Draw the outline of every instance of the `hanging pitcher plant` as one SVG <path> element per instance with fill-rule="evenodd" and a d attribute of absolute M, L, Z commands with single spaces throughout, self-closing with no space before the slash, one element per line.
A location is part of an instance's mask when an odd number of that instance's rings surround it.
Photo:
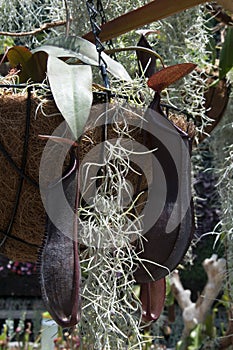
<path fill-rule="evenodd" d="M 77 147 L 90 114 L 93 101 L 92 82 L 92 66 L 99 66 L 99 56 L 94 44 L 80 37 L 60 37 L 51 40 L 31 52 L 27 48 L 19 46 L 13 47 L 8 51 L 8 58 L 12 67 L 20 65 L 19 79 L 21 83 L 29 81 L 42 82 L 47 76 L 52 95 L 57 106 L 72 132 L 73 141 L 53 136 L 40 136 L 54 141 L 71 143 L 74 147 L 77 140 Z M 47 308 L 57 323 L 64 327 L 72 327 L 77 323 L 80 317 L 79 293 L 80 285 L 79 259 L 77 249 L 78 231 L 71 234 L 72 240 L 63 235 L 55 226 L 48 216 L 45 240 L 40 255 L 40 262 L 42 295 Z M 143 317 L 145 321 L 156 320 L 161 313 L 165 299 L 165 275 L 176 266 L 186 250 L 190 237 L 189 231 L 192 226 L 191 216 L 189 215 L 189 228 L 183 233 L 178 229 L 177 234 L 183 234 L 182 243 L 177 250 L 178 258 L 173 258 L 165 270 L 156 267 L 157 263 L 166 265 L 166 259 L 159 260 L 149 252 L 140 253 L 148 249 L 144 242 L 138 246 L 138 253 L 131 253 L 144 267 L 143 260 L 152 261 L 155 267 L 149 268 L 152 277 L 147 276 L 147 272 L 141 268 L 137 270 L 135 276 L 137 281 L 142 284 L 140 298 L 142 303 Z M 165 88 L 193 70 L 196 66 L 190 63 L 182 63 L 174 66 L 163 68 L 151 76 L 146 84 L 155 91 L 155 111 L 161 115 L 162 119 L 167 120 L 161 111 L 159 94 Z M 72 199 L 70 204 L 77 212 L 79 206 L 77 202 L 78 194 L 76 187 L 80 185 L 75 175 L 79 168 L 77 164 L 71 163 L 70 170 L 63 180 L 63 186 L 66 190 L 66 194 Z M 132 80 L 123 66 L 102 52 L 102 58 L 106 64 L 107 71 L 120 81 L 131 84 Z M 163 63 L 159 55 L 144 45 L 123 49 L 128 50 L 136 49 L 141 55 L 141 69 L 146 69 L 143 63 L 143 55 L 149 55 L 149 60 L 154 57 Z M 160 222 L 160 227 L 155 227 L 152 232 L 153 237 L 157 240 L 158 248 L 160 240 L 162 245 L 159 249 L 164 249 L 164 257 L 166 257 L 166 249 L 164 244 L 158 236 L 162 236 L 165 229 Z M 49 202 L 52 206 L 55 201 L 53 192 L 57 189 L 50 188 L 47 193 L 47 205 L 46 210 L 49 214 Z M 111 179 L 106 175 L 104 183 L 109 182 L 111 186 Z M 66 258 L 72 257 L 72 263 L 65 263 Z M 148 146 L 151 150 L 156 149 L 156 144 Z M 58 281 L 54 276 L 55 272 L 61 276 Z M 175 131 L 175 138 L 180 138 L 179 132 Z M 147 238 L 153 253 L 154 247 Z M 59 271 L 54 270 L 54 265 L 59 266 Z M 61 259 L 63 261 L 64 271 L 60 264 Z M 97 215 L 93 206 L 93 215 Z M 145 146 L 147 143 L 148 133 L 145 140 Z M 62 212 L 62 205 L 57 211 Z M 168 256 L 172 253 L 167 250 Z M 137 232 L 140 236 L 141 229 Z M 138 257 L 143 253 L 143 258 Z M 69 265 L 69 273 L 66 269 Z M 66 219 L 61 216 L 60 220 Z M 71 231 L 76 229 L 72 226 Z M 147 42 L 144 36 L 141 37 Z M 160 279 L 156 282 L 152 280 Z"/>
<path fill-rule="evenodd" d="M 43 202 L 47 214 L 45 231 L 39 254 L 39 265 L 42 296 L 46 307 L 56 322 L 63 328 L 73 328 L 79 323 L 80 337 L 94 349 L 124 349 L 125 344 L 142 349 L 141 325 L 158 319 L 164 306 L 166 291 L 165 277 L 179 264 L 188 248 L 193 232 L 193 208 L 191 192 L 190 154 L 194 135 L 193 123 L 186 118 L 178 117 L 178 122 L 172 122 L 161 104 L 161 94 L 165 89 L 197 68 L 194 63 L 179 63 L 166 67 L 161 56 L 151 49 L 145 35 L 141 36 L 138 46 L 105 50 L 100 47 L 100 40 L 108 40 L 132 29 L 155 20 L 155 10 L 162 7 L 162 17 L 203 2 L 190 0 L 171 3 L 167 0 L 163 3 L 153 1 L 139 9 L 102 25 L 102 31 L 93 30 L 83 37 L 73 36 L 61 36 L 49 40 L 41 46 L 31 51 L 24 46 L 14 46 L 8 50 L 7 57 L 12 68 L 16 69 L 20 83 L 32 85 L 47 81 L 54 101 L 65 122 L 66 128 L 59 134 L 37 136 L 47 141 L 40 164 L 40 177 L 50 170 L 45 156 L 50 156 L 56 142 L 61 148 L 60 159 L 55 159 L 51 167 L 68 158 L 65 169 L 61 165 L 62 173 L 46 186 L 39 184 Z M 137 92 L 137 99 L 133 98 L 134 81 L 122 64 L 109 56 L 122 50 L 132 50 L 137 52 L 141 83 Z M 104 103 L 95 104 L 93 96 L 96 91 L 105 95 Z M 104 83 L 95 82 L 95 67 L 100 68 Z M 111 86 L 106 86 L 108 75 L 113 77 Z M 139 293 L 135 293 L 135 284 L 140 287 Z M 155 67 L 158 59 L 160 68 Z M 125 20 L 133 17 L 133 22 Z"/>

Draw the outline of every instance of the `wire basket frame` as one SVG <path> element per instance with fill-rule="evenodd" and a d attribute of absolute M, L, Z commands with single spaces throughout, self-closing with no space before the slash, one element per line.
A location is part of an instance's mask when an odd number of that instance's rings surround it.
<path fill-rule="evenodd" d="M 0 227 L 0 253 L 7 256 L 12 260 L 25 261 L 36 261 L 39 249 L 42 243 L 45 232 L 45 211 L 40 197 L 39 184 L 39 170 L 40 158 L 44 148 L 46 141 L 40 141 L 37 134 L 52 134 L 55 128 L 64 120 L 53 101 L 48 101 L 48 114 L 57 114 L 56 116 L 47 118 L 38 112 L 36 118 L 34 117 L 38 102 L 32 93 L 32 89 L 24 85 L 0 85 L 0 89 L 4 89 L 4 93 L 0 97 L 1 102 L 0 107 L 0 125 L 1 129 L 0 138 L 0 194 L 1 198 L 0 211 L 2 213 Z M 162 105 L 167 116 L 180 112 L 168 105 Z M 103 139 L 103 130 L 97 130 L 94 136 L 96 144 Z M 102 92 L 98 94 L 97 103 L 104 103 L 108 97 Z M 11 94 L 12 89 L 25 90 L 27 95 L 17 94 Z M 84 152 L 88 152 L 88 147 Z M 141 180 L 134 179 L 136 182 Z"/>
<path fill-rule="evenodd" d="M 41 132 L 52 132 L 63 119 L 60 114 L 52 118 L 45 118 L 40 113 L 34 118 L 35 112 L 38 102 L 32 94 L 32 89 L 24 85 L 0 85 L 4 92 L 0 97 L 1 102 L 0 109 L 0 123 L 1 127 L 0 142 L 0 161 L 1 165 L 0 176 L 0 188 L 1 202 L 0 209 L 1 213 L 0 236 L 0 252 L 13 260 L 26 261 L 35 261 L 36 259 L 38 250 L 41 245 L 43 237 L 40 233 L 44 230 L 45 215 L 42 203 L 40 197 L 38 180 L 40 156 L 41 156 L 45 142 L 39 140 L 37 135 Z M 11 94 L 12 90 L 25 90 L 27 94 Z M 56 108 L 52 100 L 49 108 L 54 110 Z"/>
<path fill-rule="evenodd" d="M 0 233 L 4 235 L 4 237 L 2 240 L 1 245 L 3 245 L 8 237 L 10 237 L 15 240 L 20 242 L 25 243 L 25 241 L 19 237 L 14 236 L 12 233 L 12 229 L 15 218 L 19 205 L 19 201 L 22 190 L 23 181 L 24 179 L 31 183 L 35 187 L 38 189 L 39 187 L 38 183 L 25 174 L 26 164 L 27 158 L 29 137 L 29 133 L 31 114 L 31 90 L 30 86 L 27 90 L 25 121 L 25 128 L 24 139 L 23 150 L 21 158 L 21 166 L 19 167 L 10 154 L 5 148 L 2 142 L 0 142 L 0 150 L 2 154 L 8 163 L 12 166 L 19 176 L 18 185 L 16 189 L 15 201 L 13 205 L 12 212 L 10 219 L 7 225 L 5 229 L 6 230 L 0 229 Z M 26 86 L 19 85 L 0 85 L 0 88 L 15 88 L 22 89 Z M 38 248 L 37 244 L 29 243 L 28 244 Z"/>

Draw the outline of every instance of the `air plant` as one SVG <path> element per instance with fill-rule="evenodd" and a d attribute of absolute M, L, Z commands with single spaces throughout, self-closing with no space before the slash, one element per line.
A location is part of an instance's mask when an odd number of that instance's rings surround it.
<path fill-rule="evenodd" d="M 197 6 L 184 13 L 177 14 L 154 24 L 152 28 L 158 30 L 158 34 L 154 44 L 165 59 L 165 64 L 173 64 L 178 56 L 182 62 L 192 62 L 198 65 L 198 70 L 193 71 L 180 83 L 175 87 L 168 88 L 167 95 L 163 97 L 170 103 L 179 108 L 184 109 L 193 116 L 194 119 L 198 118 L 202 120 L 196 130 L 202 133 L 205 125 L 211 122 L 206 114 L 205 99 L 204 94 L 208 87 L 207 84 L 208 72 L 213 68 L 209 59 L 210 55 L 207 46 L 209 39 L 209 34 L 207 30 L 206 23 L 205 12 L 203 6 Z"/>
<path fill-rule="evenodd" d="M 113 107 L 113 122 L 112 126 L 115 132 L 115 136 L 118 141 L 113 143 L 109 140 L 104 143 L 103 156 L 98 163 L 85 163 L 82 170 L 83 184 L 83 194 L 84 198 L 91 185 L 100 180 L 101 184 L 94 193 L 93 198 L 88 197 L 88 205 L 79 208 L 79 212 L 81 229 L 79 234 L 80 240 L 87 248 L 80 255 L 83 274 L 82 307 L 82 318 L 80 324 L 80 329 L 88 348 L 123 349 L 127 343 L 129 348 L 142 349 L 142 341 L 140 331 L 140 318 L 141 308 L 140 303 L 134 292 L 134 274 L 136 253 L 131 240 L 141 239 L 142 229 L 142 216 L 133 214 L 133 208 L 137 207 L 138 198 L 133 199 L 133 193 L 126 178 L 130 171 L 137 173 L 130 164 L 130 160 L 133 150 L 130 145 L 133 141 L 127 121 L 127 111 L 120 107 Z M 96 166 L 104 169 L 104 174 L 100 174 L 92 178 L 92 184 L 87 180 L 90 176 L 91 168 Z M 130 208 L 126 211 L 123 200 L 127 203 L 132 203 Z M 124 143 L 128 137 L 128 149 Z M 142 117 L 138 116 L 139 124 Z"/>

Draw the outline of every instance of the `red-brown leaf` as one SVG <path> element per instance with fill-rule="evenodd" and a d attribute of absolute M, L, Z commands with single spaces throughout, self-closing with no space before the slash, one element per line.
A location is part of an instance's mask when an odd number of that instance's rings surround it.
<path fill-rule="evenodd" d="M 156 91 L 160 92 L 186 75 L 196 68 L 197 65 L 192 63 L 181 63 L 183 64 L 178 64 L 164 68 L 154 74 L 149 78 L 148 83 L 147 83 L 149 87 Z"/>
<path fill-rule="evenodd" d="M 112 39 L 130 31 L 156 21 L 167 17 L 184 10 L 202 3 L 207 2 L 204 0 L 164 0 L 154 0 L 143 6 L 124 14 L 106 23 L 101 26 L 101 30 L 100 37 L 101 41 L 106 41 Z M 84 38 L 91 41 L 95 41 L 94 40 L 93 32 L 90 32 L 86 34 L 85 33 Z M 132 2 L 131 9 L 135 3 Z"/>

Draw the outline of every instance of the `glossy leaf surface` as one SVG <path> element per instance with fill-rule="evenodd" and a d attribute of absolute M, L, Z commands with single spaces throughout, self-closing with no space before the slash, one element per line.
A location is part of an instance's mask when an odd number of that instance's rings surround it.
<path fill-rule="evenodd" d="M 192 63 L 180 63 L 182 64 L 178 64 L 164 68 L 159 71 L 155 73 L 149 78 L 148 82 L 148 86 L 154 90 L 155 91 L 160 92 L 183 77 L 188 74 L 196 68 L 196 65 Z"/>
<path fill-rule="evenodd" d="M 139 75 L 140 75 L 144 74 L 146 77 L 150 77 L 151 76 L 155 73 L 156 65 L 156 60 L 155 56 L 153 56 L 147 53 L 138 51 L 137 52 L 136 51 L 139 68 Z M 147 40 L 146 36 L 142 35 L 141 36 L 137 45 L 140 46 L 142 46 L 147 48 L 152 49 L 148 41 Z"/>
<path fill-rule="evenodd" d="M 144 117 L 148 125 L 144 135 L 144 143 L 149 150 L 155 150 L 152 154 L 152 183 L 149 189 L 149 195 L 143 220 L 144 224 L 143 240 L 141 244 L 139 243 L 137 248 L 139 256 L 142 260 L 134 274 L 135 278 L 138 283 L 146 283 L 158 280 L 164 277 L 179 264 L 189 246 L 193 231 L 193 212 L 191 192 L 190 141 L 188 135 L 175 127 L 162 113 L 160 105 L 160 99 L 159 94 L 155 94 L 155 98 L 146 112 Z"/>
<path fill-rule="evenodd" d="M 143 320 L 148 322 L 151 321 L 156 321 L 159 317 L 162 312 L 164 305 L 165 301 L 166 289 L 166 283 L 165 278 L 159 279 L 161 280 L 141 284 L 140 294 L 140 298 L 142 305 L 142 316 Z"/>
<path fill-rule="evenodd" d="M 207 1 L 203 0 L 154 0 L 143 6 L 118 17 L 102 25 L 101 27 L 100 40 L 105 41 L 117 37 L 123 34 L 140 27 L 153 22 L 167 17 L 184 10 L 198 5 Z M 93 35 L 92 31 L 83 36 L 86 40 L 94 41 Z"/>
<path fill-rule="evenodd" d="M 47 218 L 46 233 L 40 256 L 39 263 L 41 290 L 43 300 L 47 309 L 53 318 L 60 326 L 65 328 L 72 327 L 79 321 L 80 301 L 79 288 L 80 280 L 80 271 L 77 241 L 77 227 L 74 223 L 77 219 L 75 211 L 77 188 L 77 161 L 71 157 L 71 161 L 69 169 L 62 179 L 63 189 L 67 200 L 73 211 L 73 222 L 67 221 L 67 212 L 65 209 L 65 204 L 60 199 L 60 178 L 57 183 L 49 185 L 46 191 L 46 207 L 48 215 Z M 59 226 L 50 218 L 54 218 L 54 212 L 59 220 L 64 224 Z"/>

